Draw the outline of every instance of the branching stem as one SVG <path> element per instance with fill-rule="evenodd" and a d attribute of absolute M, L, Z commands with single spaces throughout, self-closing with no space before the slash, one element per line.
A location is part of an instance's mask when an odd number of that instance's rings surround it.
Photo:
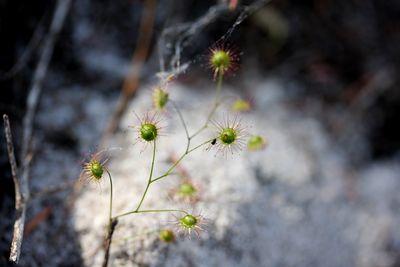
<path fill-rule="evenodd" d="M 156 149 L 155 146 L 155 141 L 154 144 L 153 151 L 153 155 L 150 173 L 148 181 L 146 188 L 136 209 L 113 217 L 111 221 L 120 217 L 132 214 L 140 213 L 161 212 L 181 212 L 186 213 L 185 211 L 181 210 L 170 209 L 158 210 L 140 210 L 140 208 L 147 194 L 149 188 L 151 184 L 164 178 L 170 175 L 175 168 L 188 154 L 201 147 L 211 142 L 214 138 L 206 141 L 196 146 L 195 147 L 184 152 L 180 158 L 162 175 L 156 178 L 152 179 L 152 175 L 153 173 Z"/>
<path fill-rule="evenodd" d="M 128 211 L 130 212 L 123 213 L 114 217 L 113 220 L 122 217 L 132 214 L 143 213 L 150 213 L 167 212 L 180 212 L 185 214 L 189 214 L 186 211 L 177 209 L 156 209 L 154 210 L 140 210 Z"/>
<path fill-rule="evenodd" d="M 152 156 L 151 167 L 149 176 L 147 184 L 145 190 L 139 203 L 135 211 L 138 212 L 144 200 L 149 188 L 152 181 L 152 177 L 153 173 L 155 160 L 156 150 L 156 142 L 154 139 L 153 144 L 153 152 Z"/>
<path fill-rule="evenodd" d="M 172 165 L 164 174 L 153 179 L 153 175 L 156 155 L 156 140 L 153 141 L 153 150 L 150 171 L 146 187 L 136 209 L 112 217 L 113 195 L 113 186 L 111 174 L 107 169 L 107 171 L 109 178 L 111 191 L 110 195 L 109 218 L 108 233 L 105 242 L 106 253 L 103 266 L 107 266 L 109 250 L 113 233 L 120 217 L 122 217 L 133 214 L 144 213 L 173 212 L 180 212 L 185 214 L 189 214 L 186 211 L 177 209 L 166 209 L 144 210 L 140 210 L 151 184 L 168 176 L 173 172 L 176 167 L 187 155 L 201 147 L 211 142 L 214 138 L 208 140 L 190 149 L 190 144 L 192 139 L 208 127 L 209 122 L 220 104 L 220 94 L 223 78 L 223 73 L 218 74 L 218 80 L 216 88 L 216 96 L 214 105 L 208 116 L 204 125 L 198 130 L 194 134 L 190 135 L 181 111 L 175 103 L 171 101 L 177 113 L 184 128 L 187 139 L 187 144 L 184 153 Z"/>
<path fill-rule="evenodd" d="M 152 180 L 151 179 L 151 183 L 153 183 L 165 177 L 170 175 L 175 168 L 188 154 L 201 147 L 211 142 L 214 138 L 212 138 L 200 144 L 193 148 L 186 151 L 181 156 L 164 174 Z"/>

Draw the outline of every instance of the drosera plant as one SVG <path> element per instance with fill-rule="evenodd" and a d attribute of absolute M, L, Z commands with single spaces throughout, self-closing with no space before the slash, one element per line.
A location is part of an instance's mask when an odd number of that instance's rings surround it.
<path fill-rule="evenodd" d="M 218 151 L 233 152 L 242 147 L 245 143 L 244 139 L 246 135 L 238 117 L 231 118 L 227 115 L 224 121 L 220 122 L 214 120 L 214 116 L 221 102 L 221 91 L 224 77 L 232 71 L 237 69 L 239 58 L 237 53 L 225 45 L 218 45 L 210 49 L 209 62 L 216 83 L 216 87 L 214 104 L 208 114 L 204 123 L 194 132 L 190 133 L 183 115 L 177 104 L 171 98 L 171 94 L 166 91 L 166 85 L 173 77 L 168 75 L 167 82 L 163 81 L 154 89 L 152 97 L 153 107 L 156 111 L 147 113 L 141 117 L 135 114 L 139 122 L 138 125 L 133 127 L 137 133 L 137 140 L 144 144 L 151 147 L 151 152 L 150 167 L 145 188 L 134 209 L 115 215 L 113 212 L 113 181 L 112 174 L 106 166 L 107 160 L 100 159 L 98 154 L 84 165 L 83 173 L 93 181 L 98 182 L 107 174 L 110 186 L 110 191 L 107 233 L 104 242 L 104 248 L 105 252 L 104 256 L 103 267 L 108 265 L 110 247 L 112 243 L 112 237 L 119 220 L 124 217 L 147 213 L 172 213 L 176 217 L 175 224 L 179 232 L 185 232 L 190 236 L 193 232 L 199 235 L 205 220 L 203 215 L 176 208 L 142 209 L 143 205 L 148 195 L 149 189 L 152 185 L 166 178 L 172 174 L 180 163 L 190 154 L 202 148 L 211 147 L 216 147 Z M 186 145 L 184 150 L 161 175 L 155 177 L 154 173 L 157 154 L 157 145 L 162 135 L 163 128 L 160 124 L 160 120 L 159 112 L 165 108 L 168 103 L 172 105 L 183 127 L 186 137 Z M 181 183 L 177 191 L 182 196 L 193 196 L 197 193 L 197 189 L 193 183 L 187 181 Z M 210 126 L 212 123 L 217 129 L 211 138 L 195 143 L 195 139 L 199 134 Z M 168 229 L 160 232 L 159 238 L 166 242 L 170 242 L 176 239 L 172 231 Z"/>

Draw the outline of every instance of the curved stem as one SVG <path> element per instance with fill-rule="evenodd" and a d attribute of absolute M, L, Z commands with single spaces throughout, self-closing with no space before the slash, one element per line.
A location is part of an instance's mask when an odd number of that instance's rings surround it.
<path fill-rule="evenodd" d="M 171 174 L 172 172 L 179 163 L 190 153 L 204 145 L 211 142 L 211 141 L 215 139 L 215 137 L 204 142 L 189 150 L 188 150 L 184 153 L 181 156 L 164 174 L 158 177 L 153 179 L 150 183 L 156 182 L 157 181 Z"/>
<path fill-rule="evenodd" d="M 201 147 L 202 146 L 207 144 L 213 141 L 215 138 L 212 138 L 204 142 L 189 150 L 186 154 L 188 154 Z"/>
<path fill-rule="evenodd" d="M 113 185 L 112 178 L 110 173 L 106 168 L 106 172 L 108 173 L 110 185 L 110 192 L 109 209 L 109 229 L 111 224 L 112 219 L 112 215 L 113 199 Z"/>
<path fill-rule="evenodd" d="M 112 237 L 115 230 L 117 223 L 118 225 L 118 220 L 112 217 L 113 197 L 113 185 L 111 173 L 106 169 L 106 171 L 109 177 L 110 186 L 110 190 L 109 211 L 109 220 L 107 230 L 107 234 L 104 241 L 104 246 L 105 252 L 103 264 L 105 267 L 108 265 L 109 253 L 112 240 Z"/>
<path fill-rule="evenodd" d="M 187 214 L 189 214 L 186 211 L 177 209 L 157 209 L 153 210 L 135 210 L 120 214 L 112 218 L 114 219 L 118 219 L 118 218 L 132 214 L 143 213 L 149 213 L 166 212 L 181 212 Z"/>
<path fill-rule="evenodd" d="M 138 205 L 136 209 L 136 211 L 140 211 L 139 210 L 143 202 L 148 191 L 149 187 L 151 183 L 154 167 L 155 160 L 156 148 L 156 142 L 154 139 L 153 144 L 153 150 L 151 166 L 150 172 L 146 187 L 144 192 Z"/>
<path fill-rule="evenodd" d="M 216 103 L 219 103 L 220 101 L 220 92 L 222 87 L 223 79 L 223 73 L 225 72 L 219 72 L 217 84 L 216 89 Z"/>

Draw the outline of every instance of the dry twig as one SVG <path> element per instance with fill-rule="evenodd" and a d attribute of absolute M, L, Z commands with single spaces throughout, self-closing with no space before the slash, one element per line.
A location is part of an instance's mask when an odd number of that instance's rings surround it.
<path fill-rule="evenodd" d="M 12 78 L 14 76 L 26 66 L 28 62 L 31 58 L 34 53 L 35 49 L 39 46 L 40 43 L 43 38 L 44 32 L 43 25 L 44 19 L 46 16 L 44 15 L 36 27 L 32 36 L 28 44 L 16 63 L 7 71 L 3 73 L 1 71 L 0 74 L 0 80 L 4 80 Z"/>
<path fill-rule="evenodd" d="M 44 44 L 41 55 L 32 80 L 32 86 L 27 99 L 27 110 L 23 122 L 23 132 L 21 154 L 21 159 L 22 165 L 19 171 L 21 175 L 18 181 L 18 189 L 21 193 L 19 207 L 16 202 L 17 218 L 14 224 L 14 229 L 9 260 L 17 263 L 19 259 L 24 230 L 26 207 L 30 195 L 29 191 L 28 180 L 30 166 L 30 162 L 32 157 L 30 151 L 30 145 L 33 129 L 33 125 L 34 117 L 41 91 L 44 78 L 46 74 L 53 51 L 55 43 L 64 23 L 65 18 L 71 4 L 71 0 L 58 0 L 47 37 Z M 16 185 L 16 193 L 17 191 L 17 183 Z"/>
<path fill-rule="evenodd" d="M 118 223 L 118 219 L 114 218 L 115 219 L 112 219 L 110 226 L 108 230 L 106 238 L 105 238 L 103 246 L 105 251 L 104 258 L 102 266 L 105 267 L 109 266 L 108 265 L 110 248 L 111 247 L 112 237 L 116 227 Z"/>
<path fill-rule="evenodd" d="M 27 189 L 18 178 L 18 170 L 14 152 L 14 148 L 13 144 L 12 139 L 11 129 L 8 117 L 5 113 L 3 116 L 5 136 L 6 138 L 7 148 L 9 160 L 11 167 L 12 178 L 14 183 L 15 191 L 15 199 L 16 219 L 14 225 L 13 239 L 11 245 L 10 260 L 17 262 L 19 257 L 22 240 L 25 219 L 26 209 L 26 202 L 29 194 L 30 193 L 26 191 Z"/>

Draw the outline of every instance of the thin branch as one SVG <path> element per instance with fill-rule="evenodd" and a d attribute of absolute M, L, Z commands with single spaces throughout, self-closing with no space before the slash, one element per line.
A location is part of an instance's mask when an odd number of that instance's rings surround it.
<path fill-rule="evenodd" d="M 142 213 L 151 213 L 168 212 L 179 212 L 187 214 L 187 212 L 183 210 L 175 209 L 157 209 L 153 210 L 136 210 L 130 211 L 116 216 L 112 219 L 118 219 L 118 218 L 133 214 Z"/>
<path fill-rule="evenodd" d="M 41 55 L 33 77 L 32 84 L 27 100 L 27 110 L 23 122 L 23 132 L 21 154 L 21 158 L 22 166 L 20 170 L 21 175 L 19 187 L 25 204 L 20 211 L 17 208 L 17 219 L 14 225 L 14 230 L 9 260 L 16 263 L 18 262 L 21 250 L 21 246 L 23 237 L 26 206 L 30 196 L 28 182 L 31 155 L 30 152 L 30 145 L 33 129 L 33 125 L 34 117 L 41 91 L 43 83 L 53 51 L 55 43 L 64 23 L 65 18 L 70 7 L 71 0 L 58 0 L 55 11 L 53 16 L 48 35 L 45 41 Z"/>
<path fill-rule="evenodd" d="M 12 137 L 11 129 L 8 116 L 5 113 L 3 116 L 4 127 L 5 137 L 6 137 L 7 149 L 9 160 L 11 166 L 11 170 L 13 181 L 15 186 L 15 190 L 16 206 L 19 206 L 23 198 L 21 193 L 20 186 L 17 175 L 18 175 L 18 170 L 14 152 L 14 148 L 13 144 Z"/>
<path fill-rule="evenodd" d="M 14 152 L 14 148 L 13 144 L 12 139 L 11 129 L 8 117 L 5 113 L 3 116 L 5 136 L 6 137 L 8 156 L 11 167 L 11 171 L 15 189 L 15 200 L 16 218 L 13 229 L 13 236 L 11 246 L 10 260 L 17 261 L 19 257 L 21 244 L 22 244 L 22 238 L 24 230 L 25 219 L 26 211 L 26 204 L 28 196 L 26 195 L 27 191 L 21 190 L 26 187 L 22 184 L 22 180 L 18 179 L 18 170 Z"/>
<path fill-rule="evenodd" d="M 136 211 L 140 211 L 139 210 L 144 200 L 150 186 L 152 179 L 154 167 L 156 152 L 156 142 L 154 139 L 153 144 L 153 151 L 152 156 L 151 167 L 149 176 L 145 190 L 138 205 L 136 209 Z"/>
<path fill-rule="evenodd" d="M 186 151 L 181 156 L 164 174 L 153 179 L 152 179 L 150 183 L 153 183 L 157 181 L 170 175 L 175 168 L 175 167 L 179 165 L 179 164 L 188 154 L 201 147 L 211 142 L 215 138 L 212 138 L 198 145 L 193 148 Z"/>
<path fill-rule="evenodd" d="M 104 241 L 104 245 L 103 246 L 105 251 L 104 258 L 102 266 L 105 267 L 109 266 L 108 265 L 109 258 L 109 254 L 111 246 L 113 234 L 118 223 L 118 219 L 114 218 L 113 218 L 108 229 L 107 235 Z"/>
<path fill-rule="evenodd" d="M 113 186 L 112 177 L 109 171 L 107 170 L 106 169 L 109 178 L 110 186 L 110 190 L 109 211 L 109 220 L 107 234 L 104 244 L 105 253 L 104 255 L 103 266 L 107 267 L 109 258 L 109 252 L 112 240 L 112 237 L 115 230 L 115 228 L 118 222 L 117 218 L 113 218 L 112 216 L 113 198 Z"/>
<path fill-rule="evenodd" d="M 43 25 L 44 19 L 47 15 L 43 15 L 42 19 L 41 19 L 36 27 L 32 36 L 29 42 L 21 55 L 17 61 L 8 71 L 4 72 L 0 72 L 0 80 L 4 80 L 12 78 L 14 76 L 26 66 L 28 62 L 31 58 L 34 53 L 33 53 L 40 43 L 43 38 L 44 32 Z"/>
<path fill-rule="evenodd" d="M 174 74 L 176 75 L 186 70 L 195 61 L 191 60 L 187 62 L 181 62 L 181 55 L 184 49 L 193 43 L 194 38 L 199 35 L 196 34 L 218 19 L 222 15 L 230 12 L 232 7 L 225 4 L 219 4 L 214 6 L 213 6 L 203 15 L 193 22 L 187 22 L 176 25 L 169 26 L 163 30 L 160 36 L 158 44 L 158 53 L 161 73 L 168 74 Z M 219 38 L 217 42 L 227 40 L 238 26 L 250 15 L 272 1 L 273 0 L 258 0 L 247 6 L 236 6 L 235 10 L 240 11 L 232 27 L 229 28 L 226 33 Z M 169 60 L 169 69 L 166 69 L 166 61 Z"/>
<path fill-rule="evenodd" d="M 33 128 L 33 120 L 42 88 L 43 83 L 53 51 L 55 43 L 62 28 L 63 24 L 71 3 L 71 0 L 58 0 L 55 12 L 53 17 L 48 35 L 45 41 L 43 49 L 37 66 L 34 75 L 30 92 L 29 93 L 27 101 L 27 111 L 23 121 L 23 132 L 22 149 L 21 153 L 24 164 L 29 153 L 29 146 L 31 139 Z M 23 165 L 24 170 L 29 166 Z"/>

